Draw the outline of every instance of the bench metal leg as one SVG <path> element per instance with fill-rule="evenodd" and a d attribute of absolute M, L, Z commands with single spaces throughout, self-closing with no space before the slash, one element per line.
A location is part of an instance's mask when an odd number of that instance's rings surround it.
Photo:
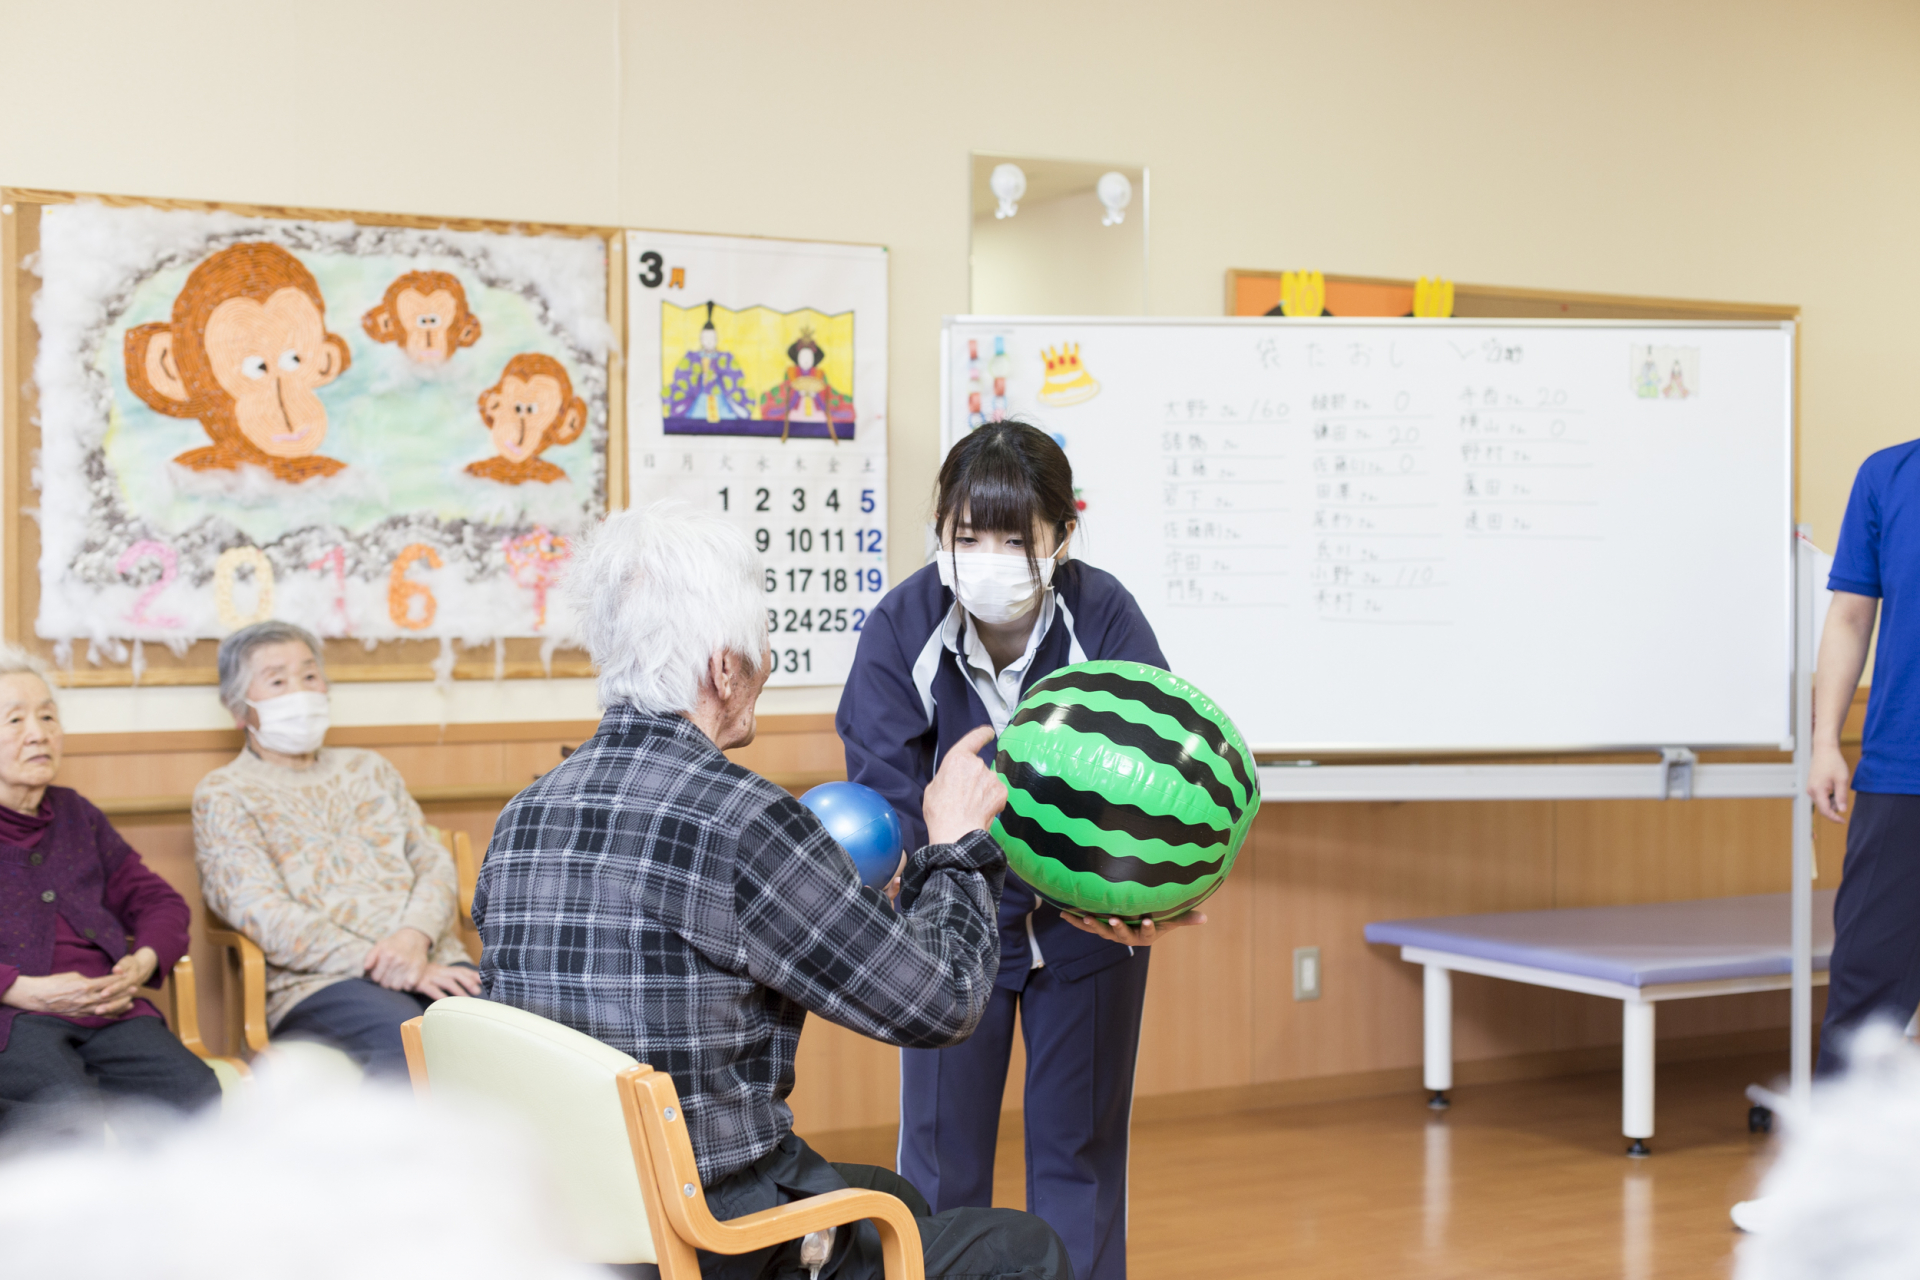
<path fill-rule="evenodd" d="M 1622 1091 L 1622 1133 L 1632 1141 L 1628 1151 L 1629 1156 L 1642 1157 L 1651 1153 L 1645 1141 L 1654 1134 L 1655 1003 L 1629 997 L 1623 1004 Z"/>
<path fill-rule="evenodd" d="M 1424 965 L 1424 1056 L 1423 1079 L 1430 1096 L 1428 1106 L 1436 1111 L 1451 1106 L 1445 1092 L 1452 1087 L 1451 1020 L 1451 971 L 1439 966 Z"/>

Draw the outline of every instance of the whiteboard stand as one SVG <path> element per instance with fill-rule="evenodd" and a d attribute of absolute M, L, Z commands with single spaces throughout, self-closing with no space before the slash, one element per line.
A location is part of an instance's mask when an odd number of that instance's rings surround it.
<path fill-rule="evenodd" d="M 1795 632 L 1792 688 L 1793 760 L 1782 764 L 1700 764 L 1688 748 L 1665 748 L 1660 762 L 1644 764 L 1354 765 L 1284 764 L 1259 767 L 1262 801 L 1299 802 L 1377 802 L 1384 801 L 1788 798 L 1793 802 L 1791 846 L 1791 1100 L 1802 1109 L 1810 1096 L 1812 1057 L 1812 950 L 1813 808 L 1806 788 L 1810 764 L 1816 555 L 1805 526 L 1797 529 L 1794 545 Z M 1429 979 L 1426 991 L 1428 1036 L 1448 1019 L 1435 1016 L 1437 1001 L 1450 1005 L 1450 993 L 1437 992 Z"/>

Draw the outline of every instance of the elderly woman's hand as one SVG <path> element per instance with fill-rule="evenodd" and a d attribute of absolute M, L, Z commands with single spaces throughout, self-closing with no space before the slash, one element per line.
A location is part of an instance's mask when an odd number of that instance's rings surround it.
<path fill-rule="evenodd" d="M 29 1012 L 41 1013 L 113 1016 L 130 1004 L 130 996 L 105 998 L 116 981 L 113 975 L 97 978 L 89 978 L 74 972 L 60 974 L 39 976 L 20 975 L 0 997 L 0 1003 Z M 107 1007 L 116 1002 L 120 1004 L 118 1011 Z"/>
<path fill-rule="evenodd" d="M 412 989 L 417 992 L 437 999 L 458 996 L 478 996 L 482 990 L 479 972 L 471 967 L 457 965 L 452 966 L 429 963 L 421 978 Z"/>
<path fill-rule="evenodd" d="M 402 927 L 380 941 L 368 952 L 364 962 L 364 970 L 370 978 L 381 986 L 392 990 L 405 991 L 414 989 L 427 969 L 429 952 L 432 941 L 422 931 L 409 927 Z"/>
<path fill-rule="evenodd" d="M 158 968 L 158 958 L 151 947 L 141 947 L 118 960 L 96 993 L 95 1006 L 83 1011 L 101 1016 L 117 1016 L 130 1008 L 137 989 L 147 984 Z"/>

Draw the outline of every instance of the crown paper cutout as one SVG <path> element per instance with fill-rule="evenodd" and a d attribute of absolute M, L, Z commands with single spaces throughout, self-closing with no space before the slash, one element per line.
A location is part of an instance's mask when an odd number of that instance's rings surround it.
<path fill-rule="evenodd" d="M 1064 343 L 1054 348 L 1044 348 L 1041 352 L 1046 371 L 1043 385 L 1037 397 L 1041 403 L 1056 407 L 1074 405 L 1089 400 L 1099 393 L 1100 385 L 1083 367 L 1078 343 Z"/>

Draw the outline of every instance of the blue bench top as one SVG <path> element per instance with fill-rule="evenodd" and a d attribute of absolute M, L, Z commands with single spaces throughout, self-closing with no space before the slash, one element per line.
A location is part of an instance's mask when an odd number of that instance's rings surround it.
<path fill-rule="evenodd" d="M 1790 899 L 1788 893 L 1714 899 L 1371 922 L 1364 928 L 1367 942 L 1415 947 L 1600 979 L 1638 987 L 1790 973 Z M 1833 890 L 1819 890 L 1813 894 L 1813 966 L 1825 970 L 1833 945 Z"/>

